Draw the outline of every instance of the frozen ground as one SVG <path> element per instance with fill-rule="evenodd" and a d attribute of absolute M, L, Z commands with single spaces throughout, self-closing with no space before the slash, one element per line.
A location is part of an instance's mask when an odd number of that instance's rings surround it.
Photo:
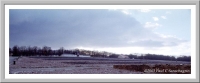
<path fill-rule="evenodd" d="M 83 57 L 46 57 L 42 56 L 44 57 L 21 57 L 17 60 L 15 65 L 11 64 L 10 65 L 9 70 L 10 74 L 140 74 L 144 72 L 139 72 L 126 70 L 116 69 L 113 68 L 113 65 L 122 64 L 146 64 L 150 65 L 159 64 L 191 64 L 188 62 L 181 62 L 171 61 L 153 60 L 141 60 L 125 59 L 107 58 L 101 58 Z M 14 59 L 10 59 L 10 61 L 12 60 Z"/>

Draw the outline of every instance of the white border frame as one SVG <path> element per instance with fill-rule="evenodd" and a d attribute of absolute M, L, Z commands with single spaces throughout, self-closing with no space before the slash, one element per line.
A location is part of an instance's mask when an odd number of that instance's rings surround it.
<path fill-rule="evenodd" d="M 165 5 L 33 5 L 35 6 L 29 5 L 5 5 L 5 25 L 6 39 L 5 43 L 6 47 L 5 54 L 8 55 L 9 49 L 9 9 L 109 9 L 107 8 L 112 9 L 147 9 L 191 9 L 191 33 L 191 53 L 191 74 L 148 74 L 136 74 L 138 75 L 132 74 L 91 74 L 93 75 L 87 74 L 65 74 L 67 75 L 59 74 L 52 75 L 46 74 L 42 74 L 37 75 L 29 74 L 21 74 L 17 75 L 13 74 L 9 74 L 9 56 L 6 56 L 5 59 L 6 63 L 5 64 L 5 70 L 6 70 L 5 74 L 5 78 L 12 79 L 33 79 L 31 78 L 38 79 L 86 79 L 90 78 L 95 79 L 115 79 L 113 78 L 120 79 L 144 79 L 194 79 L 196 78 L 195 61 L 196 63 L 195 57 L 196 53 L 194 48 L 196 48 L 195 41 L 196 36 L 195 34 L 197 33 L 192 33 L 196 31 L 195 27 L 196 27 L 195 21 L 196 7 L 195 5 L 169 5 L 171 6 Z"/>
<path fill-rule="evenodd" d="M 1 48 L 0 53 L 4 56 L 1 56 L 1 63 L 0 68 L 1 66 L 0 77 L 0 81 L 3 82 L 191 82 L 199 82 L 199 0 L 131 0 L 133 1 L 127 0 L 64 0 L 66 1 L 60 0 L 0 0 L 1 8 L 0 7 L 1 11 L 0 17 L 1 21 L 0 23 L 1 27 L 0 31 L 1 30 L 0 38 L 3 40 L 5 40 L 5 27 L 4 22 L 5 24 L 5 17 L 4 19 L 5 14 L 4 7 L 5 9 L 5 5 L 196 5 L 196 18 L 197 16 L 196 25 L 196 46 L 197 44 L 196 51 L 196 55 L 197 53 L 196 60 L 196 78 L 194 79 L 169 79 L 171 80 L 165 79 L 151 79 L 153 80 L 147 79 L 127 79 L 129 78 L 123 79 L 81 79 L 36 79 L 20 79 L 22 80 L 16 79 L 5 79 L 5 69 L 4 71 L 5 65 L 4 66 L 5 62 L 5 52 L 5 41 L 0 41 L 0 44 Z"/>

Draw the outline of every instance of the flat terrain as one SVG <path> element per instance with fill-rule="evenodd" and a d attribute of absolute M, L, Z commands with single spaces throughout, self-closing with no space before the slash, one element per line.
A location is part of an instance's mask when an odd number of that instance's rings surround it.
<path fill-rule="evenodd" d="M 80 57 L 48 57 L 42 56 L 44 57 L 21 57 L 17 59 L 15 58 L 11 58 L 10 56 L 10 65 L 9 70 L 10 74 L 142 74 L 145 72 L 132 71 L 123 69 L 119 69 L 112 67 L 115 65 L 144 65 L 142 64 L 149 65 L 165 64 L 176 65 L 180 65 L 178 64 L 185 65 L 190 65 L 190 62 L 173 61 L 155 60 L 148 60 L 130 59 L 126 59 L 112 58 L 108 58 Z M 14 60 L 16 60 L 16 64 L 15 65 L 11 62 Z"/>

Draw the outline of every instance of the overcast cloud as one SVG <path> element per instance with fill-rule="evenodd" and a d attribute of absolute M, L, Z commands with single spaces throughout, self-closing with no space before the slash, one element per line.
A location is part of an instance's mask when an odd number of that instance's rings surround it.
<path fill-rule="evenodd" d="M 155 32 L 154 29 L 162 25 L 158 23 L 153 23 L 154 21 L 150 22 L 146 22 L 146 25 L 141 23 L 134 17 L 129 15 L 129 13 L 125 11 L 119 12 L 121 11 L 99 10 L 80 10 L 75 10 L 10 10 L 9 20 L 10 32 L 10 47 L 15 45 L 22 46 L 36 46 L 41 47 L 46 45 L 56 49 L 60 47 L 63 47 L 67 49 L 78 47 L 102 48 L 129 47 L 138 47 L 151 48 L 155 47 L 159 48 L 166 47 L 174 47 L 179 45 L 183 43 L 189 42 L 190 40 L 181 39 L 170 35 L 166 35 L 158 32 Z M 158 18 L 154 18 L 155 21 L 158 21 Z M 161 17 L 164 19 L 164 16 Z M 147 11 L 150 12 L 150 10 Z"/>

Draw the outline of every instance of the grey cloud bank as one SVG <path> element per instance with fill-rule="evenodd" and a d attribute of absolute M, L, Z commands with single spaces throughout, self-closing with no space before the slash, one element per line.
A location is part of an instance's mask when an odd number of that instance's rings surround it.
<path fill-rule="evenodd" d="M 189 42 L 186 40 L 182 40 L 177 38 L 171 37 L 163 37 L 160 35 L 155 33 L 151 30 L 144 28 L 142 24 L 135 19 L 135 18 L 118 11 L 101 10 L 97 9 L 93 10 L 92 9 L 86 10 L 80 10 L 78 9 L 74 10 L 70 9 L 62 10 L 55 10 L 51 9 L 45 10 L 40 10 L 32 9 L 26 10 L 20 9 L 11 9 L 9 17 L 9 33 L 10 47 L 15 45 L 22 46 L 49 46 L 53 48 L 65 47 L 66 48 L 72 48 L 80 46 L 85 47 L 99 48 L 104 47 L 132 47 L 136 46 L 141 47 L 157 47 L 172 46 L 176 46 L 180 44 L 178 43 Z"/>

